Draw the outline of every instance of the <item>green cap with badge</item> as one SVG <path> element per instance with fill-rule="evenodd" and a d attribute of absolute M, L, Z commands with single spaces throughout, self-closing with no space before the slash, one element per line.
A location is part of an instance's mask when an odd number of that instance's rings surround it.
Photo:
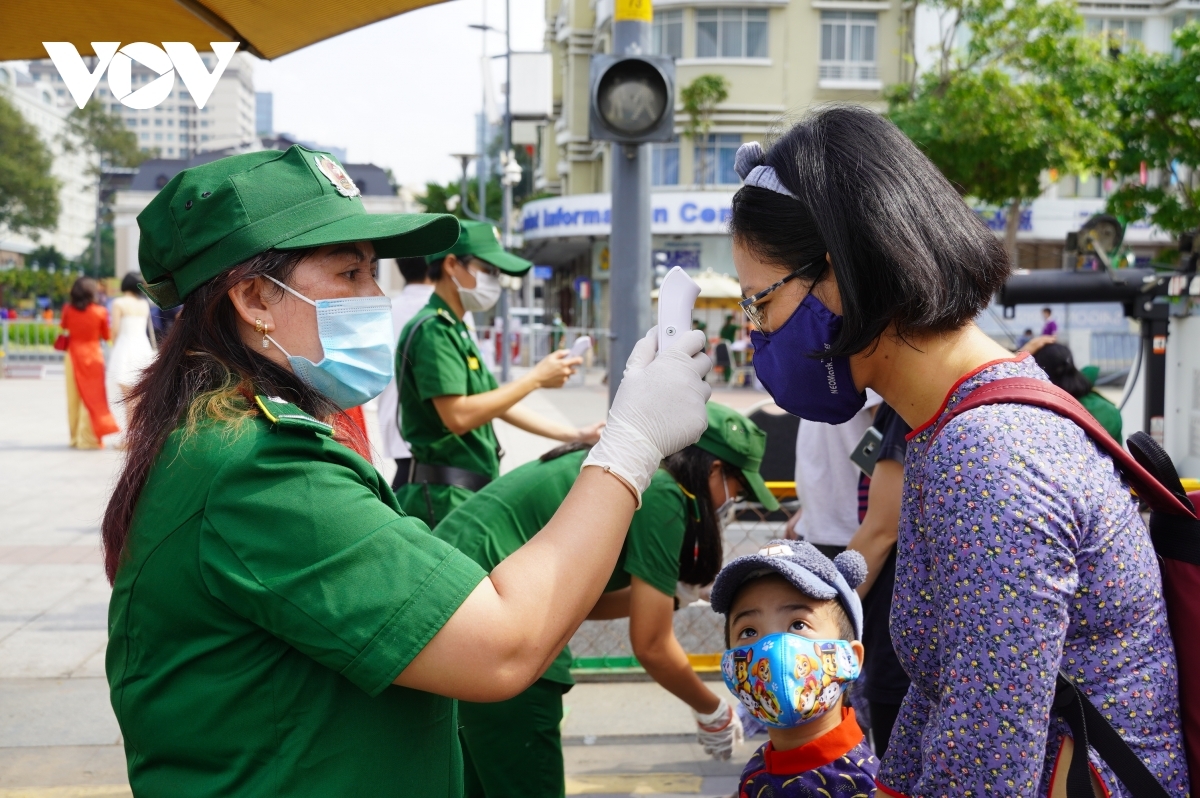
<path fill-rule="evenodd" d="M 426 256 L 427 263 L 432 263 L 452 254 L 456 256 L 469 255 L 484 261 L 510 275 L 523 275 L 533 266 L 531 262 L 503 250 L 497 229 L 492 225 L 483 222 L 460 220 L 461 233 L 456 243 L 443 251 Z"/>
<path fill-rule="evenodd" d="M 162 309 L 179 305 L 195 288 L 232 267 L 269 249 L 289 250 L 371 240 L 379 258 L 393 258 L 422 255 L 444 249 L 460 237 L 457 218 L 443 214 L 370 214 L 365 210 L 359 189 L 333 156 L 294 145 L 284 152 L 270 150 L 231 156 L 184 170 L 171 179 L 137 217 L 140 230 L 139 265 L 146 282 L 140 288 Z"/>
<path fill-rule="evenodd" d="M 710 401 L 707 405 L 708 427 L 695 445 L 718 458 L 724 463 L 739 469 L 754 498 L 769 511 L 777 510 L 780 505 L 759 473 L 766 447 L 766 433 L 749 419 L 729 407 Z"/>

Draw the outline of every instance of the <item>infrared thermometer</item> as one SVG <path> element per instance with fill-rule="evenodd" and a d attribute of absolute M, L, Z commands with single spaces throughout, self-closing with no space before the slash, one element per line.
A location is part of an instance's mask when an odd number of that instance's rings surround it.
<path fill-rule="evenodd" d="M 576 339 L 570 348 L 569 357 L 573 358 L 578 357 L 583 357 L 592 347 L 592 341 L 590 336 L 582 335 Z"/>
<path fill-rule="evenodd" d="M 658 343 L 659 353 L 678 346 L 684 334 L 692 329 L 692 310 L 701 290 L 699 285 L 686 274 L 680 266 L 675 266 L 666 275 L 659 289 L 658 306 Z"/>

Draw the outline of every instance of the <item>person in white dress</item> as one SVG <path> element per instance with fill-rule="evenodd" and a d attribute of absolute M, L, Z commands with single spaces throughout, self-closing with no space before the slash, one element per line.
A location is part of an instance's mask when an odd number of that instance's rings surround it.
<path fill-rule="evenodd" d="M 428 265 L 423 257 L 399 258 L 396 263 L 406 283 L 403 290 L 391 300 L 391 306 L 394 332 L 398 336 L 408 322 L 427 304 L 434 289 L 434 283 L 428 279 Z M 381 452 L 383 456 L 395 459 L 397 466 L 397 475 L 407 475 L 411 458 L 411 451 L 401 435 L 398 414 L 398 390 L 394 376 L 379 398 L 378 419 L 381 436 Z M 404 344 L 398 340 L 398 348 Z"/>
<path fill-rule="evenodd" d="M 106 369 L 106 380 L 109 397 L 115 397 L 114 408 L 121 416 L 129 414 L 124 399 L 140 377 L 141 371 L 150 364 L 155 355 L 151 339 L 150 304 L 139 292 L 138 287 L 143 280 L 139 272 L 129 272 L 123 279 L 121 284 L 122 294 L 111 301 L 110 309 L 110 322 L 114 338 Z M 123 417 L 117 420 L 124 429 Z"/>

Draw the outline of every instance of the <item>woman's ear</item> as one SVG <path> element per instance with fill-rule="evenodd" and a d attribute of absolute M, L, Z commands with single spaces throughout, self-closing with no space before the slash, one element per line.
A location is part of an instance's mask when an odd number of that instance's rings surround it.
<path fill-rule="evenodd" d="M 715 459 L 710 467 L 710 473 L 709 471 L 710 478 L 715 475 L 723 473 L 723 463 L 720 459 Z"/>
<path fill-rule="evenodd" d="M 276 328 L 270 305 L 266 300 L 264 293 L 267 289 L 264 278 L 256 277 L 240 281 L 229 290 L 227 295 L 240 319 L 252 329 L 261 329 L 268 332 Z"/>

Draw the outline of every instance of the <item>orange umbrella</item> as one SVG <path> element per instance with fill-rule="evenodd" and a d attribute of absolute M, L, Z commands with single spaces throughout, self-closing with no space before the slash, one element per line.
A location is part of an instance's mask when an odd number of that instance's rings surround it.
<path fill-rule="evenodd" d="M 73 42 L 81 55 L 95 55 L 90 42 L 150 42 L 177 41 L 190 42 L 200 51 L 211 50 L 210 41 L 239 41 L 248 52 L 266 59 L 276 58 L 314 43 L 381 20 L 443 0 L 192 0 L 4 0 L 0 30 L 0 60 L 48 58 L 43 41 Z"/>

